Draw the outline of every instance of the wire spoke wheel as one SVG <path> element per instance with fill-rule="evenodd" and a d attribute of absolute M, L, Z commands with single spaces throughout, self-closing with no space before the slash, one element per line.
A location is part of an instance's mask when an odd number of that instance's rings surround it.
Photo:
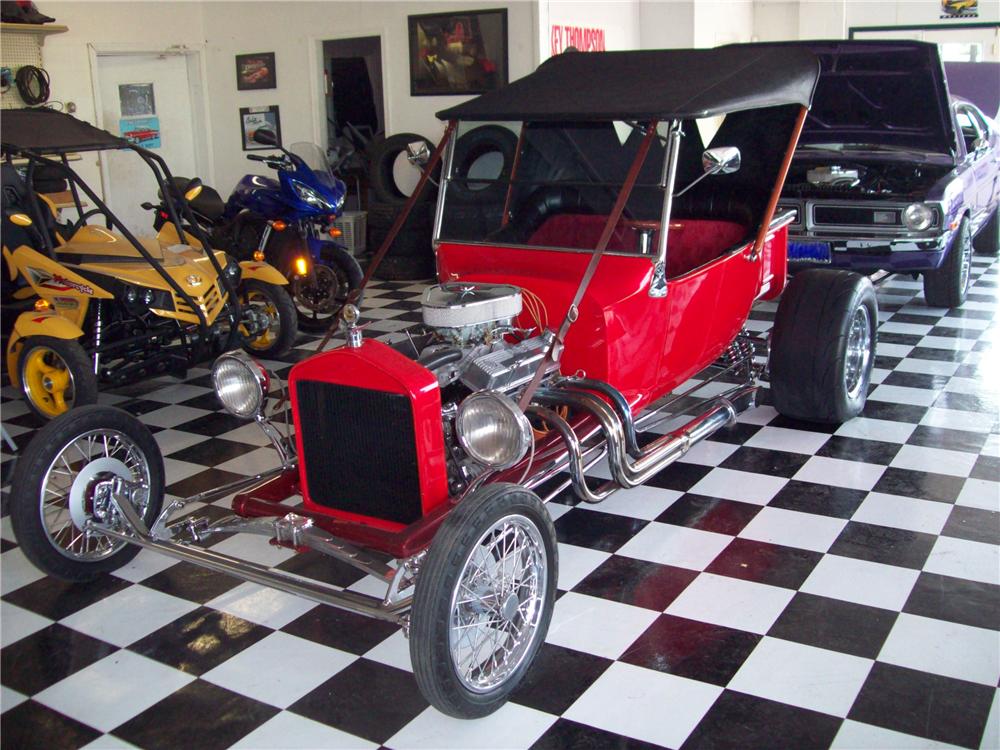
<path fill-rule="evenodd" d="M 472 691 L 485 692 L 504 682 L 522 661 L 538 627 L 546 586 L 542 572 L 546 569 L 547 555 L 538 529 L 525 516 L 509 516 L 495 523 L 479 540 L 473 549 L 452 595 L 450 645 L 453 665 L 463 684 Z"/>

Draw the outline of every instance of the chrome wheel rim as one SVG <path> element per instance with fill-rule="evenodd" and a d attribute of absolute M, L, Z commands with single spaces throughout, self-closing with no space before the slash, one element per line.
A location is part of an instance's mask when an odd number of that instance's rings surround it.
<path fill-rule="evenodd" d="M 314 268 L 315 280 L 314 284 L 307 285 L 302 278 L 296 278 L 293 282 L 294 300 L 299 313 L 312 318 L 328 317 L 337 309 L 340 303 L 346 300 L 349 291 L 347 282 L 343 280 L 328 266 L 317 264 Z"/>
<path fill-rule="evenodd" d="M 246 296 L 246 305 L 266 318 L 268 322 L 266 329 L 248 343 L 251 348 L 259 351 L 266 350 L 280 337 L 281 329 L 281 321 L 274 301 L 265 293 L 257 291 L 250 291 Z"/>
<path fill-rule="evenodd" d="M 134 495 L 137 513 L 144 516 L 149 502 L 150 471 L 144 455 L 135 443 L 121 432 L 107 429 L 95 429 L 75 437 L 58 452 L 44 474 L 38 499 L 40 520 L 49 542 L 59 553 L 73 560 L 92 562 L 106 558 L 120 549 L 126 542 L 112 540 L 95 529 L 86 528 L 86 523 L 91 520 L 118 529 L 122 527 L 122 519 L 107 494 L 107 480 L 118 477 L 141 485 L 144 489 Z"/>
<path fill-rule="evenodd" d="M 466 559 L 451 598 L 449 635 L 452 664 L 462 684 L 473 693 L 484 693 L 504 684 L 523 662 L 537 637 L 546 595 L 548 562 L 546 549 L 541 534 L 533 522 L 523 515 L 511 515 L 498 520 L 479 539 Z"/>
<path fill-rule="evenodd" d="M 971 267 L 972 245 L 971 241 L 965 241 L 969 238 L 963 238 L 962 245 L 962 252 L 960 277 L 961 287 L 963 294 L 967 289 L 969 284 L 971 273 Z"/>
<path fill-rule="evenodd" d="M 62 357 L 52 349 L 45 347 L 36 347 L 25 358 L 20 372 L 22 389 L 26 399 L 48 418 L 53 418 L 71 409 L 74 405 L 76 388 L 73 372 Z"/>
<path fill-rule="evenodd" d="M 844 382 L 847 393 L 850 398 L 856 398 L 864 383 L 864 378 L 871 356 L 871 322 L 868 309 L 865 305 L 860 305 L 853 315 L 848 336 L 848 341 L 845 362 Z"/>

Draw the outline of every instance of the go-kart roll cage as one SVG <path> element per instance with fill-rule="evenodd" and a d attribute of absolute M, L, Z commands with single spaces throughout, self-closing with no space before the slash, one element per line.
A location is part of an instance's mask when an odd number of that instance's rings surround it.
<path fill-rule="evenodd" d="M 45 148 L 45 152 L 60 155 L 59 161 L 47 157 L 35 149 L 18 147 L 6 142 L 2 145 L 9 164 L 15 155 L 28 161 L 26 177 L 27 193 L 32 220 L 40 227 L 46 226 L 45 213 L 49 208 L 43 206 L 32 186 L 35 171 L 38 166 L 54 167 L 65 173 L 78 217 L 77 223 L 83 223 L 88 216 L 102 214 L 109 229 L 117 229 L 169 286 L 196 314 L 203 333 L 208 333 L 209 325 L 205 314 L 186 291 L 165 271 L 160 263 L 85 182 L 70 168 L 67 153 L 72 152 L 111 150 L 116 147 L 105 144 L 81 146 Z M 169 187 L 173 178 L 168 166 L 163 158 L 142 147 L 122 141 L 116 150 L 130 150 L 136 153 L 152 171 L 162 193 L 164 205 L 177 231 L 181 243 L 185 242 L 185 231 L 190 232 L 201 245 L 228 294 L 227 302 L 232 331 L 237 331 L 240 315 L 240 303 L 234 286 L 219 264 L 205 234 L 196 221 L 186 201 L 180 201 L 180 212 Z M 38 231 L 48 256 L 55 258 L 56 249 L 48 231 Z M 79 189 L 96 207 L 84 212 Z M 189 229 L 185 230 L 181 218 L 187 221 Z"/>

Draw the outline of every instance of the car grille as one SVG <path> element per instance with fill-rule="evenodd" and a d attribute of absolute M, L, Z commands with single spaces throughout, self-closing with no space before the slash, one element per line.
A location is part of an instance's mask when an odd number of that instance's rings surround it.
<path fill-rule="evenodd" d="M 296 383 L 297 408 L 296 425 L 301 434 L 303 450 L 301 459 L 308 497 L 313 503 L 333 509 L 404 524 L 418 520 L 422 514 L 421 495 L 412 406 L 408 395 L 307 380 Z"/>
<path fill-rule="evenodd" d="M 840 226 L 853 225 L 880 227 L 897 227 L 901 225 L 901 209 L 897 208 L 838 206 L 815 206 L 813 214 L 814 225 Z"/>
<path fill-rule="evenodd" d="M 191 295 L 191 299 L 204 313 L 209 324 L 211 324 L 223 306 L 225 298 L 217 284 L 213 283 L 201 296 Z M 198 322 L 197 312 L 179 295 L 174 292 L 174 299 L 175 311 L 182 316 L 189 316 L 193 318 L 192 322 Z"/>

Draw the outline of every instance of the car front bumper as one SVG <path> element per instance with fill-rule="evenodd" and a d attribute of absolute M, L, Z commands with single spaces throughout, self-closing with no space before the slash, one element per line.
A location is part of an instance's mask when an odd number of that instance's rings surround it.
<path fill-rule="evenodd" d="M 934 270 L 940 267 L 951 241 L 953 232 L 947 231 L 932 237 L 914 238 L 883 237 L 873 238 L 852 238 L 824 236 L 813 236 L 806 234 L 789 234 L 789 264 L 792 270 L 810 267 L 832 267 L 866 272 L 883 271 L 908 273 Z M 829 261 L 810 260 L 794 257 L 801 246 L 814 247 L 829 245 Z"/>

